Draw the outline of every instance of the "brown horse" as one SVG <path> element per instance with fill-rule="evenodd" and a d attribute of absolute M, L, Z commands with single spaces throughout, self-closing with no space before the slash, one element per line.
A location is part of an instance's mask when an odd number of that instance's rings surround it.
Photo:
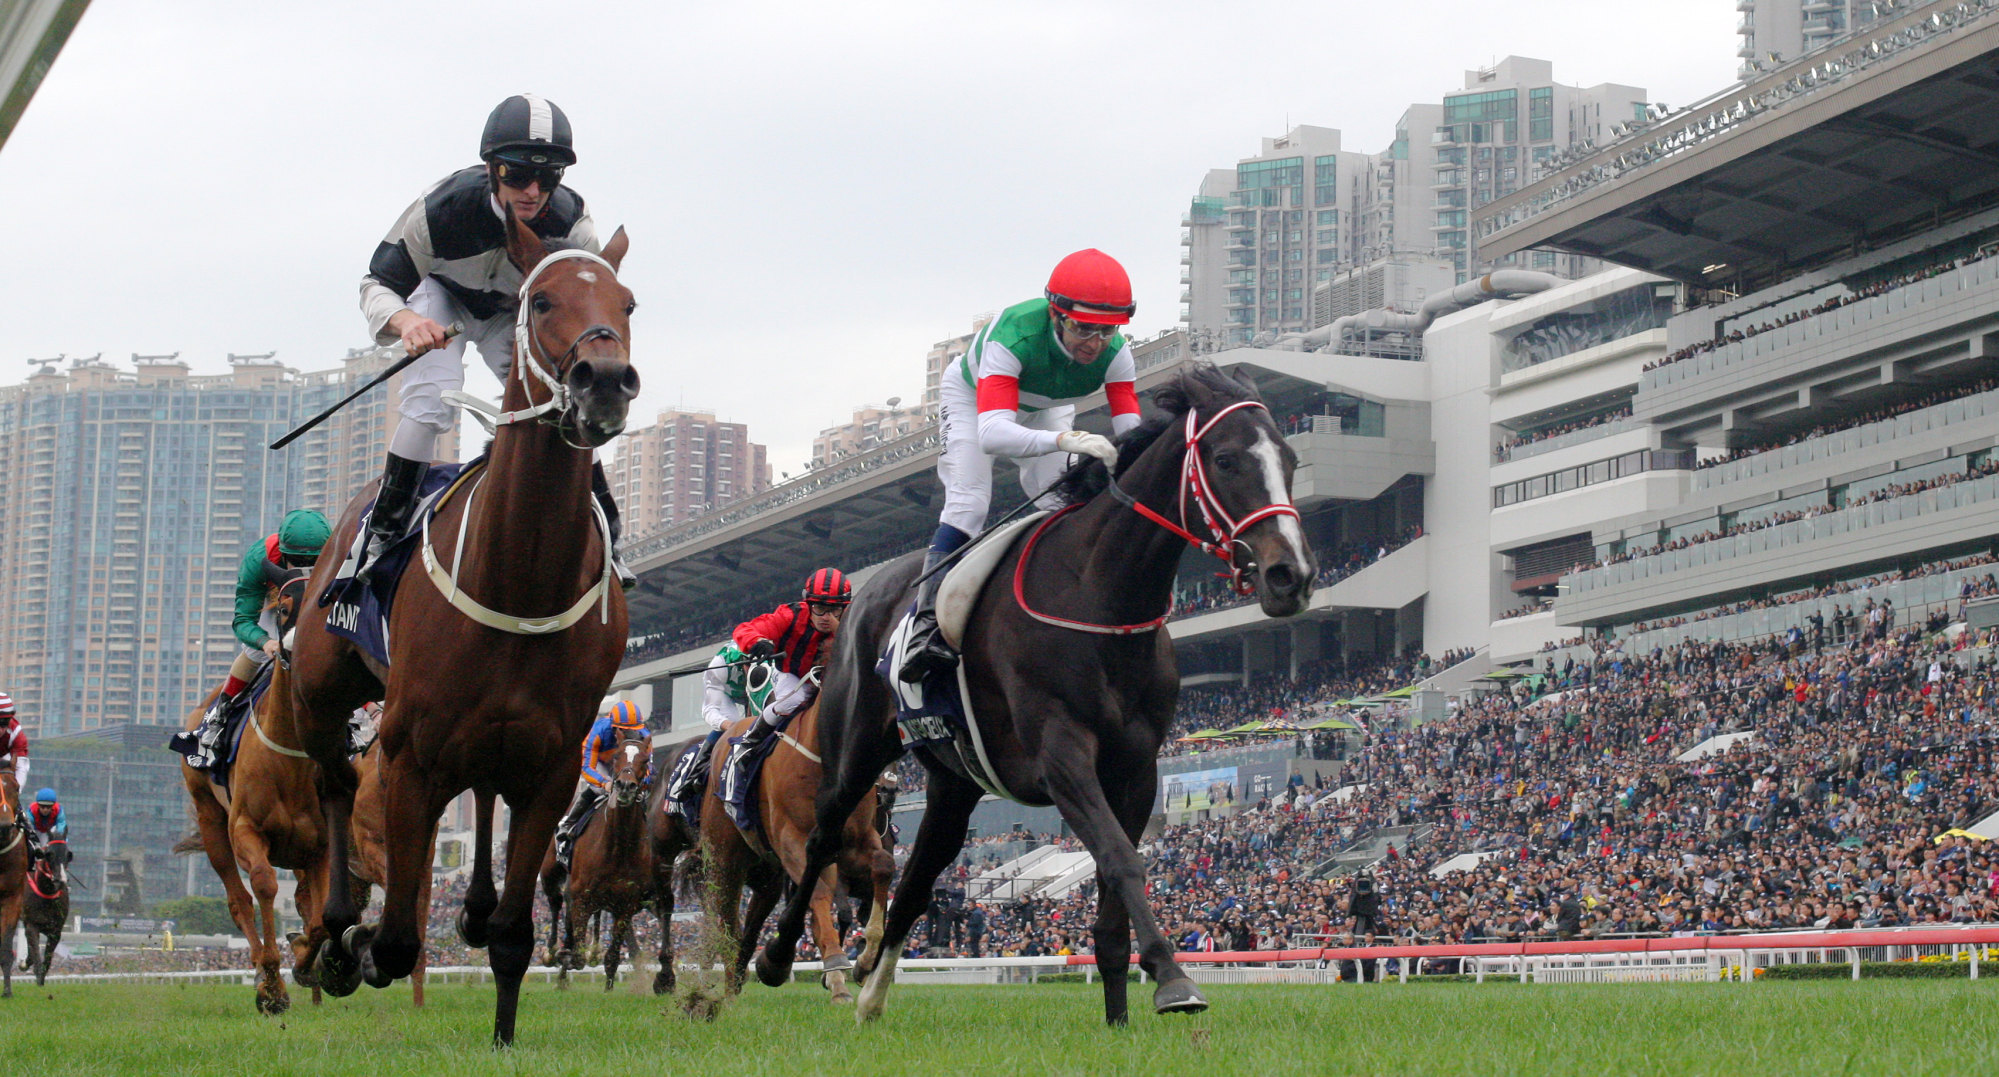
<path fill-rule="evenodd" d="M 288 666 L 280 659 L 272 671 L 272 683 L 247 720 L 226 790 L 207 774 L 182 763 L 183 782 L 194 807 L 200 846 L 224 887 L 232 919 L 248 941 L 257 975 L 256 1006 L 259 1013 L 280 1014 L 291 1005 L 280 971 L 281 955 L 277 934 L 278 868 L 293 870 L 298 880 L 294 898 L 307 933 L 289 937 L 295 970 L 308 968 L 310 951 L 322 937 L 313 930 L 329 886 L 326 865 L 328 826 L 317 787 L 318 769 L 300 748 Z M 298 577 L 281 586 L 272 600 L 282 637 L 296 619 L 305 581 Z M 183 729 L 194 729 L 215 697 L 214 692 L 184 720 Z M 238 870 L 250 878 L 247 891 Z"/>
<path fill-rule="evenodd" d="M 66 869 L 70 856 L 66 841 L 57 840 L 49 843 L 42 857 L 29 872 L 26 892 L 23 899 L 21 921 L 25 928 L 27 952 L 23 970 L 33 972 L 37 986 L 43 986 L 68 916 L 69 905 Z"/>
<path fill-rule="evenodd" d="M 628 242 L 620 230 L 599 257 L 577 250 L 556 250 L 508 216 L 508 257 L 523 273 L 515 357 L 482 474 L 439 507 L 422 542 L 434 553 L 435 575 L 418 558 L 400 581 L 389 625 L 390 666 L 384 667 L 310 616 L 297 629 L 296 687 L 305 747 L 322 766 L 334 872 L 345 875 L 351 859 L 347 818 L 359 777 L 345 756 L 346 716 L 363 701 L 385 698 L 381 737 L 387 848 L 387 892 L 380 926 L 360 927 L 360 908 L 337 888 L 324 913 L 330 937 L 318 961 L 320 984 L 337 995 L 351 993 L 362 978 L 378 988 L 411 973 L 420 957 L 427 911 L 419 903 L 436 822 L 450 801 L 468 788 L 476 795 L 481 836 L 490 836 L 494 795 L 504 796 L 512 812 L 504 892 L 495 895 L 490 841 L 479 840 L 460 927 L 468 944 L 487 947 L 496 982 L 495 1043 L 512 1043 L 521 981 L 533 955 L 532 907 L 537 870 L 579 773 L 578 748 L 621 660 L 628 626 L 624 596 L 610 570 L 592 494 L 592 451 L 621 433 L 639 382 L 627 349 L 633 296 L 615 277 Z M 368 491 L 345 511 L 329 548 L 347 549 L 360 525 Z M 315 603 L 334 578 L 339 558 L 321 558 L 308 593 Z"/>
<path fill-rule="evenodd" d="M 729 993 L 737 993 L 765 922 L 782 893 L 785 882 L 812 889 L 809 900 L 814 942 L 821 956 L 825 984 L 834 1003 L 854 1000 L 846 981 L 847 959 L 833 908 L 835 892 L 843 878 L 853 893 L 870 895 L 863 966 L 872 966 L 877 958 L 895 866 L 893 857 L 884 849 L 877 820 L 877 791 L 871 788 L 847 818 L 835 856 L 815 880 L 804 878 L 806 842 L 812 832 L 822 769 L 818 749 L 818 708 L 815 703 L 801 712 L 779 736 L 759 774 L 755 791 L 762 833 L 739 830 L 719 800 L 711 800 L 702 814 L 703 859 L 709 874 L 707 917 L 717 926 L 731 923 L 746 883 L 753 893 L 736 942 L 738 954 L 725 979 Z M 721 788 L 732 737 L 746 733 L 756 718 L 740 719 L 716 745 L 710 767 L 710 795 Z"/>
<path fill-rule="evenodd" d="M 553 846 L 544 859 L 540 879 L 551 910 L 549 947 L 562 987 L 567 987 L 569 970 L 583 968 L 574 941 L 583 922 L 601 913 L 610 916 L 610 935 L 603 952 L 606 992 L 614 989 L 622 946 L 635 942 L 631 921 L 638 912 L 650 907 L 658 914 L 652 844 L 646 831 L 652 752 L 649 734 L 622 737 L 616 746 L 608 793 L 576 840 L 571 865 L 566 875 L 556 866 Z"/>
<path fill-rule="evenodd" d="M 20 824 L 20 793 L 11 767 L 0 771 L 0 998 L 12 998 L 11 982 L 14 963 L 13 940 L 21 914 L 28 870 L 29 852 L 25 829 Z"/>

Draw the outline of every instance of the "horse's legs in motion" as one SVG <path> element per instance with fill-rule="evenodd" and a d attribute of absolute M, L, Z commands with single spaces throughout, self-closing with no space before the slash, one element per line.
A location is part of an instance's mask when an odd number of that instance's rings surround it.
<path fill-rule="evenodd" d="M 892 890 L 895 866 L 892 853 L 883 848 L 866 856 L 857 867 L 865 869 L 869 876 L 869 892 L 861 913 L 864 944 L 856 972 L 857 976 L 865 977 L 867 970 L 871 970 L 880 958 L 889 896 Z"/>
<path fill-rule="evenodd" d="M 26 953 L 22 965 L 22 971 L 34 974 L 37 986 L 42 986 L 42 979 L 40 955 L 40 930 L 37 924 L 29 921 L 24 932 Z"/>
<path fill-rule="evenodd" d="M 430 865 L 435 859 L 434 836 L 426 856 L 426 865 L 421 873 L 417 908 L 420 948 L 416 965 L 411 977 L 413 1005 L 419 1008 L 423 1007 L 427 972 L 428 935 L 430 922 L 432 879 Z"/>
<path fill-rule="evenodd" d="M 621 956 L 621 946 L 631 931 L 632 924 L 629 916 L 611 918 L 610 935 L 605 951 L 604 961 L 605 977 L 604 990 L 608 993 L 614 989 Z"/>
<path fill-rule="evenodd" d="M 270 863 L 268 844 L 260 831 L 248 821 L 240 821 L 231 827 L 231 839 L 240 868 L 247 874 L 257 902 L 256 929 L 248 935 L 253 963 L 257 970 L 256 1004 L 258 1012 L 269 1015 L 281 1014 L 289 1008 L 289 998 L 283 983 L 276 933 L 277 923 L 276 901 L 278 888 L 277 873 Z"/>
<path fill-rule="evenodd" d="M 865 977 L 856 1012 L 857 1020 L 866 1021 L 880 1017 L 899 956 L 916 921 L 927 910 L 934 881 L 962 850 L 971 814 L 983 792 L 977 784 L 949 770 L 938 768 L 930 770 L 926 807 L 911 853 L 889 909 L 877 963 L 870 969 L 856 970 Z"/>
<path fill-rule="evenodd" d="M 567 879 L 556 873 L 541 875 L 541 889 L 549 908 L 549 921 L 550 933 L 548 937 L 546 958 L 549 965 L 561 966 L 563 961 L 560 955 L 562 950 L 561 942 L 565 916 L 563 892 Z"/>
<path fill-rule="evenodd" d="M 847 985 L 847 969 L 851 966 L 844 951 L 843 938 L 833 907 L 837 880 L 835 867 L 830 864 L 813 887 L 811 903 L 815 945 L 819 951 L 823 969 L 822 982 L 830 993 L 832 1002 L 847 1003 L 852 1001 L 852 994 Z"/>
<path fill-rule="evenodd" d="M 212 869 L 223 885 L 230 917 L 247 941 L 258 938 L 256 911 L 252 897 L 242 881 L 231 844 L 226 812 L 219 804 L 207 799 L 196 799 L 196 822 L 201 836 L 203 849 Z"/>
<path fill-rule="evenodd" d="M 491 792 L 474 791 L 475 818 L 474 863 L 465 898 L 457 919 L 457 927 L 461 938 L 470 948 L 486 948 L 488 937 L 488 922 L 499 901 L 494 889 L 492 863 L 494 796 Z"/>
<path fill-rule="evenodd" d="M 42 948 L 41 959 L 36 968 L 36 986 L 43 986 L 61 937 L 65 918 L 59 916 L 51 926 Z"/>
<path fill-rule="evenodd" d="M 1114 1025 L 1128 1024 L 1128 971 L 1131 948 L 1130 915 L 1120 892 L 1113 887 L 1105 874 L 1099 870 L 1097 877 L 1098 909 L 1093 927 L 1094 947 L 1099 973 L 1102 977 L 1107 1024 Z M 1123 792 L 1118 808 L 1119 823 L 1128 839 L 1135 843 L 1142 834 L 1156 790 L 1156 770 L 1141 772 Z"/>
<path fill-rule="evenodd" d="M 537 791 L 533 801 L 513 807 L 509 836 L 505 883 L 499 901 L 488 921 L 489 966 L 494 974 L 497 994 L 494 1033 L 495 1045 L 512 1044 L 521 982 L 531 962 L 534 941 L 532 919 L 534 889 L 541 861 L 569 798 L 569 790 L 550 784 Z"/>
<path fill-rule="evenodd" d="M 569 973 L 572 969 L 581 970 L 585 967 L 576 948 L 577 922 L 584 917 L 584 906 L 580 899 L 566 902 L 560 921 L 563 944 L 554 961 L 558 971 L 557 981 L 559 990 L 567 990 L 570 983 Z M 587 938 L 587 926 L 585 932 Z"/>
<path fill-rule="evenodd" d="M 748 966 L 754 954 L 764 926 L 783 893 L 783 879 L 776 871 L 753 871 L 750 883 L 750 897 L 743 915 L 743 924 L 739 935 L 737 952 L 730 967 L 729 989 L 732 994 L 740 992 Z"/>
<path fill-rule="evenodd" d="M 383 762 L 383 818 L 403 824 L 384 828 L 385 861 L 384 900 L 381 922 L 367 952 L 368 983 L 378 988 L 412 974 L 423 949 L 423 927 L 428 911 L 416 907 L 430 871 L 429 853 L 436 821 L 445 806 L 418 769 L 387 758 Z"/>
<path fill-rule="evenodd" d="M 814 878 L 835 860 L 845 839 L 846 822 L 882 772 L 896 758 L 896 751 L 885 752 L 880 745 L 867 745 L 854 752 L 841 754 L 835 773 L 822 774 L 822 790 L 816 804 L 813 829 L 806 843 L 801 878 Z M 775 929 L 771 943 L 757 956 L 757 976 L 766 986 L 781 986 L 789 981 L 797 944 L 803 931 L 812 891 L 801 887 L 792 894 Z"/>
<path fill-rule="evenodd" d="M 13 940 L 20 918 L 23 899 L 19 891 L 12 896 L 0 901 L 0 998 L 12 998 L 11 982 L 14 964 L 14 951 Z"/>
<path fill-rule="evenodd" d="M 1095 859 L 1099 878 L 1099 915 L 1113 947 L 1124 933 L 1115 930 L 1118 915 L 1114 909 L 1106 920 L 1105 907 L 1113 900 L 1122 905 L 1124 914 L 1137 935 L 1141 965 L 1158 984 L 1154 997 L 1155 1012 L 1198 1012 L 1207 1008 L 1207 1001 L 1175 960 L 1173 948 L 1152 918 L 1145 892 L 1143 864 L 1128 833 L 1129 823 L 1112 809 L 1101 782 L 1095 750 L 1056 750 L 1043 752 L 1048 765 L 1048 788 L 1063 818 Z M 1145 787 L 1148 810 L 1152 783 L 1142 775 L 1119 775 Z M 1107 1017 L 1115 1024 L 1122 1015 L 1110 1009 L 1114 998 L 1107 985 Z"/>
<path fill-rule="evenodd" d="M 358 777 L 351 764 L 342 758 L 339 767 L 329 767 L 323 757 L 315 757 L 321 765 L 322 806 L 328 823 L 328 895 L 321 917 L 328 937 L 321 949 L 315 973 L 316 982 L 328 993 L 336 997 L 347 997 L 359 986 L 361 971 L 360 951 L 366 948 L 366 932 L 352 930 L 358 926 L 362 909 L 346 881 L 352 878 L 350 823 Z"/>
<path fill-rule="evenodd" d="M 656 857 L 653 885 L 653 907 L 660 929 L 659 967 L 653 983 L 653 994 L 658 995 L 671 993 L 676 987 L 672 939 L 673 917 L 675 903 L 674 884 L 674 868 L 675 856 Z"/>

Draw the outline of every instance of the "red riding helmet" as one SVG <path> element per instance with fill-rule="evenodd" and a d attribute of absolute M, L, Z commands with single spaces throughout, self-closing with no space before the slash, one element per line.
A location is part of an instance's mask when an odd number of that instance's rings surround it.
<path fill-rule="evenodd" d="M 852 588 L 843 573 L 834 568 L 823 568 L 813 573 L 806 583 L 803 592 L 803 599 L 810 604 L 818 604 L 844 606 L 851 602 Z"/>
<path fill-rule="evenodd" d="M 1097 249 L 1091 248 L 1070 254 L 1056 266 L 1049 279 L 1045 293 L 1049 302 L 1065 316 L 1076 322 L 1110 325 L 1128 325 L 1135 311 L 1131 285 L 1125 269 L 1113 258 Z"/>

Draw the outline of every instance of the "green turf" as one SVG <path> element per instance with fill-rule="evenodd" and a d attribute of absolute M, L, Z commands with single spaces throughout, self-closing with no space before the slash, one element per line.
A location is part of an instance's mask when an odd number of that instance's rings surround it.
<path fill-rule="evenodd" d="M 45 1077 L 56 1074 L 449 1075 L 574 1073 L 651 1075 L 872 1074 L 1147 1074 L 1254 1075 L 1343 1073 L 1562 1074 L 1974 1074 L 1999 1072 L 1999 986 L 1991 980 L 1550 986 L 1495 985 L 1211 986 L 1212 1010 L 1195 1017 L 1159 1018 L 1149 1012 L 1150 986 L 1133 985 L 1134 1024 L 1123 1032 L 1103 1029 L 1096 986 L 898 987 L 883 1021 L 863 1029 L 814 986 L 751 990 L 712 1023 L 693 1023 L 645 993 L 580 986 L 565 995 L 531 984 L 523 1003 L 517 1047 L 506 1053 L 489 1050 L 490 987 L 434 986 L 427 1010 L 413 1013 L 401 986 L 266 1019 L 252 1013 L 250 988 L 235 986 L 24 985 L 16 979 L 16 998 L 0 1003 L 0 1059 L 10 1071 Z"/>

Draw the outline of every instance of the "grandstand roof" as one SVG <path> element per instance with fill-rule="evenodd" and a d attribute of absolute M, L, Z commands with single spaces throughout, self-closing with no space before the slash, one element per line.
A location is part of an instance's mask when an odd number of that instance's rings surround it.
<path fill-rule="evenodd" d="M 1649 127 L 1474 213 L 1481 257 L 1493 258 L 1532 247 L 1580 253 L 1685 281 L 1746 291 L 1999 202 L 1999 3 L 1984 0 L 1943 12 L 1906 15 L 1790 64 Z"/>

